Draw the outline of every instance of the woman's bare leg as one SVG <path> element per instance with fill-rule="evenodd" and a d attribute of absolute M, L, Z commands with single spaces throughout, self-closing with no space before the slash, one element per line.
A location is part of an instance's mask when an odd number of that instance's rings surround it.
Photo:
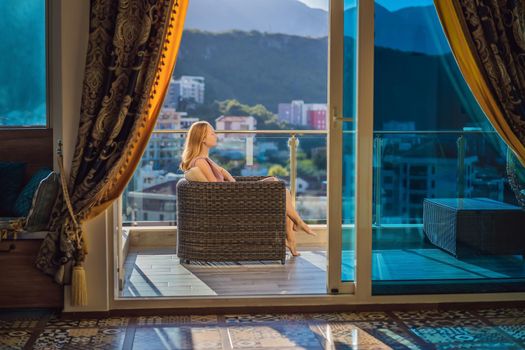
<path fill-rule="evenodd" d="M 286 241 L 286 245 L 290 251 L 293 256 L 298 256 L 301 254 L 297 251 L 295 235 L 295 231 L 293 229 L 294 222 L 288 217 L 286 219 L 286 236 L 287 234 Z"/>
<path fill-rule="evenodd" d="M 308 234 L 311 235 L 315 236 L 316 235 L 314 231 L 304 222 L 297 212 L 293 206 L 292 201 L 291 194 L 289 190 L 287 188 L 286 193 L 286 213 L 289 218 L 293 221 L 294 225 L 294 227 L 299 228 Z"/>
<path fill-rule="evenodd" d="M 302 219 L 293 206 L 292 199 L 290 191 L 286 188 L 286 212 L 287 216 L 293 223 L 292 230 L 296 231 L 296 227 L 302 230 L 307 234 L 315 236 L 316 234 Z M 267 177 L 260 181 L 280 181 L 275 177 Z"/>

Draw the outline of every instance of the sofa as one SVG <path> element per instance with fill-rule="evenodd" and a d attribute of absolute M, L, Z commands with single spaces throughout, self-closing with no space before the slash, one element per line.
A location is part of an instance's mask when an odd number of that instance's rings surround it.
<path fill-rule="evenodd" d="M 58 177 L 54 174 L 50 177 L 50 171 L 53 167 L 54 152 L 53 147 L 53 130 L 49 128 L 36 128 L 32 129 L 8 129 L 0 130 L 0 163 L 4 164 L 0 173 L 11 178 L 0 180 L 3 186 L 0 190 L 0 195 L 4 201 L 3 206 L 0 232 L 0 274 L 2 281 L 0 292 L 0 308 L 56 308 L 61 309 L 63 305 L 63 287 L 55 283 L 51 277 L 44 274 L 35 267 L 35 260 L 43 239 L 47 234 L 46 230 L 49 219 L 49 212 L 54 200 Z M 42 181 L 38 180 L 45 176 L 51 184 L 47 186 L 45 191 L 39 189 Z M 33 202 L 38 197 L 39 206 L 34 206 Z M 6 189 L 5 185 L 8 181 L 12 187 Z M 38 207 L 44 210 L 32 210 Z M 25 212 L 18 212 L 24 207 Z M 24 198 L 20 197 L 22 193 Z"/>

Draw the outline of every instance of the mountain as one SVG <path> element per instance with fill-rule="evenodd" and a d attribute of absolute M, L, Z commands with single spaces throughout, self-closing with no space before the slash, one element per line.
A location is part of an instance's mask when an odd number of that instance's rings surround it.
<path fill-rule="evenodd" d="M 290 101 L 299 97 L 307 102 L 326 102 L 327 50 L 327 38 L 308 38 L 278 34 L 268 34 L 256 32 L 232 32 L 216 34 L 194 31 L 184 31 L 174 75 L 195 75 L 205 77 L 206 86 L 205 98 L 208 103 L 216 100 L 237 99 L 243 103 L 253 105 L 260 103 L 275 112 L 278 103 Z"/>
<path fill-rule="evenodd" d="M 188 10 L 185 28 L 219 33 L 233 30 L 278 33 L 317 38 L 328 36 L 328 14 L 325 10 L 311 8 L 297 0 L 221 0 L 219 7 L 216 0 L 192 0 Z M 381 0 L 375 6 L 376 16 L 376 45 L 405 51 L 429 54 L 442 54 L 450 52 L 437 15 L 433 5 L 401 8 L 395 3 L 400 0 Z M 356 7 L 350 7 L 345 12 L 345 35 L 355 38 L 356 30 Z M 393 8 L 400 8 L 396 11 L 390 11 L 380 4 Z M 409 4 L 418 4 L 412 0 Z"/>
<path fill-rule="evenodd" d="M 205 77 L 205 99 L 207 106 L 215 100 L 236 99 L 242 103 L 250 105 L 261 104 L 275 113 L 278 105 L 296 99 L 301 99 L 308 103 L 327 103 L 327 40 L 277 34 L 267 34 L 255 32 L 233 32 L 217 34 L 185 30 L 174 75 L 176 79 L 183 75 L 196 75 Z M 383 128 L 385 123 L 394 122 L 403 123 L 415 121 L 417 130 L 429 130 L 461 128 L 467 124 L 485 119 L 462 77 L 452 55 L 427 55 L 377 47 L 375 55 L 375 121 L 377 130 Z M 345 37 L 345 86 L 353 86 L 354 76 L 354 39 Z M 353 115 L 352 88 L 345 90 L 345 115 Z"/>
<path fill-rule="evenodd" d="M 307 37 L 326 37 L 328 32 L 328 12 L 318 9 L 314 9 L 296 0 L 220 0 L 191 0 L 186 19 L 185 28 L 214 32 L 224 32 L 233 30 L 250 31 L 257 31 L 271 33 L 282 33 Z"/>

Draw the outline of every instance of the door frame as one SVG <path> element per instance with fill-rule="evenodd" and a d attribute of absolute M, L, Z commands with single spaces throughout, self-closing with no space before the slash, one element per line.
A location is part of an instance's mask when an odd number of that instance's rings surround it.
<path fill-rule="evenodd" d="M 341 122 L 337 125 L 332 125 L 342 111 L 343 92 L 342 88 L 343 56 L 344 0 L 330 0 L 328 94 L 328 138 L 327 171 L 328 187 L 327 191 L 329 240 L 328 249 L 327 287 L 329 292 L 325 295 L 295 295 L 184 297 L 142 297 L 134 298 L 120 297 L 117 285 L 108 292 L 110 310 L 143 309 L 178 309 L 191 311 L 195 308 L 230 308 L 281 307 L 296 308 L 305 306 L 320 307 L 335 307 L 357 305 L 462 303 L 473 302 L 505 302 L 525 300 L 525 292 L 511 293 L 426 294 L 416 295 L 381 295 L 373 296 L 371 292 L 372 248 L 372 218 L 373 130 L 374 68 L 374 0 L 358 0 L 358 13 L 357 18 L 358 32 L 356 69 L 357 77 L 356 159 L 355 194 L 356 270 L 355 281 L 343 283 L 341 279 L 342 224 L 342 198 L 341 194 L 342 174 L 342 131 Z M 107 241 L 109 254 L 115 254 L 118 243 L 115 239 L 115 231 L 109 230 Z M 108 228 L 121 225 L 117 218 L 121 214 L 116 202 L 111 209 L 116 211 L 117 216 L 107 215 L 113 222 L 108 224 Z M 108 266 L 108 277 L 116 283 L 118 259 Z M 331 288 L 339 289 L 337 295 L 330 293 Z M 341 73 L 335 76 L 332 71 Z"/>
<path fill-rule="evenodd" d="M 372 202 L 373 146 L 374 63 L 374 1 L 357 1 L 357 13 L 356 68 L 356 101 L 355 116 L 343 116 L 344 38 L 344 0 L 331 0 L 330 5 L 328 96 L 329 105 L 328 154 L 328 230 L 329 234 L 328 253 L 328 273 L 327 292 L 334 294 L 355 294 L 365 298 L 371 295 L 372 244 Z M 354 281 L 342 281 L 342 211 L 343 127 L 344 123 L 355 123 L 355 165 L 359 164 L 355 169 L 355 223 L 354 227 L 355 243 Z"/>

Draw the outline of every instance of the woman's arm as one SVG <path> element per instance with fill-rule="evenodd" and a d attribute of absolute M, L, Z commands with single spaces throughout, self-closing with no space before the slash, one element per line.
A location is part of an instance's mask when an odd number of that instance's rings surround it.
<path fill-rule="evenodd" d="M 236 181 L 230 173 L 225 169 L 221 167 L 220 170 L 224 177 L 228 182 L 236 182 Z"/>
<path fill-rule="evenodd" d="M 208 162 L 204 159 L 199 159 L 195 162 L 195 166 L 197 166 L 202 172 L 205 176 L 209 183 L 210 182 L 218 182 Z"/>

